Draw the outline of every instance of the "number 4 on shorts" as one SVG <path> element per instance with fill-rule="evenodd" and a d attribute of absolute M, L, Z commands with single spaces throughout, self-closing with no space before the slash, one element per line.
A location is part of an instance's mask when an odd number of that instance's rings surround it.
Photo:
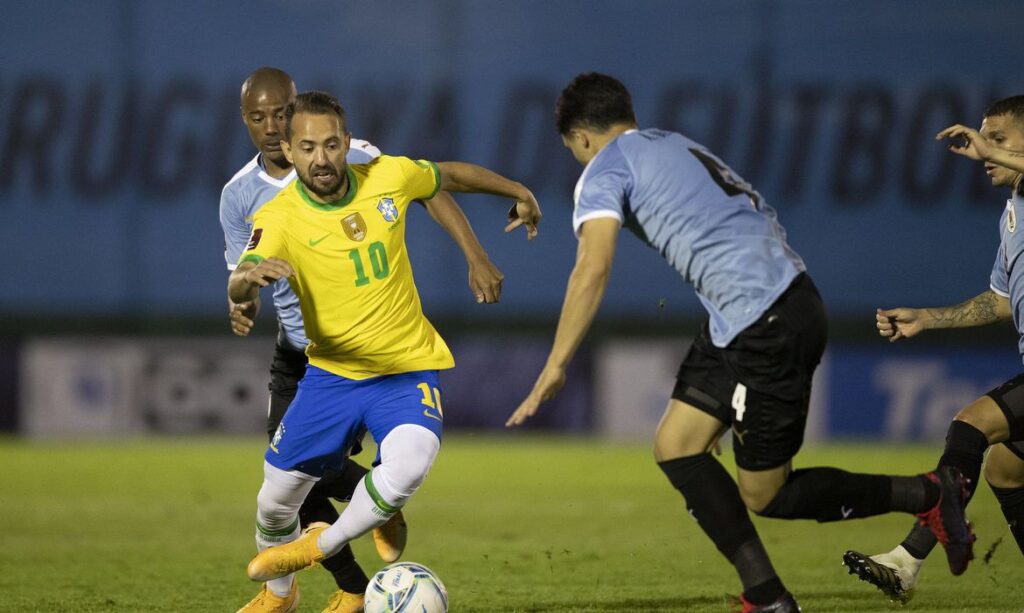
<path fill-rule="evenodd" d="M 732 406 L 735 411 L 735 417 L 736 421 L 742 421 L 746 408 L 746 404 L 747 390 L 746 386 L 741 383 L 737 383 L 732 398 Z"/>

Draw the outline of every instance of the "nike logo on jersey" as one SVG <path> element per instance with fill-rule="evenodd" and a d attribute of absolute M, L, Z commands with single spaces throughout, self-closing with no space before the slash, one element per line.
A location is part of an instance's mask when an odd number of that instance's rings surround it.
<path fill-rule="evenodd" d="M 309 240 L 309 245 L 310 247 L 314 247 L 330 236 L 330 232 L 328 234 L 316 240 L 312 239 Z"/>
<path fill-rule="evenodd" d="M 848 508 L 844 506 L 841 506 L 841 512 L 844 519 L 849 518 L 852 513 L 854 509 L 852 508 Z"/>
<path fill-rule="evenodd" d="M 428 417 L 436 420 L 443 423 L 443 419 L 437 415 L 430 413 L 429 410 L 425 410 L 424 409 L 423 414 Z"/>

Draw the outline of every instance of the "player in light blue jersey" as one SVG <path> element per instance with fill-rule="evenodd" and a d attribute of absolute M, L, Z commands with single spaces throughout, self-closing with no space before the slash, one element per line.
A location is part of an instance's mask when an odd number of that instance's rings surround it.
<path fill-rule="evenodd" d="M 224 186 L 220 203 L 220 219 L 225 238 L 225 258 L 228 269 L 233 270 L 251 235 L 253 215 L 282 189 L 296 179 L 296 172 L 281 150 L 284 127 L 284 108 L 295 98 L 296 89 L 291 77 L 279 69 L 264 67 L 253 72 L 243 84 L 241 91 L 242 118 L 259 153 Z M 307 361 L 304 351 L 308 343 L 304 330 L 298 299 L 284 279 L 274 283 L 273 298 L 279 324 L 278 338 L 271 366 L 270 399 L 267 424 L 268 438 L 272 437 L 296 393 L 298 384 L 305 372 Z M 449 194 L 441 192 L 425 204 L 429 213 L 452 237 L 462 250 L 468 262 L 470 288 L 479 303 L 497 303 L 501 292 L 502 274 L 490 261 L 461 210 Z M 348 459 L 344 466 L 328 471 L 308 495 L 298 513 L 303 527 L 318 522 L 333 523 L 339 516 L 329 498 L 347 501 L 367 469 Z M 363 594 L 368 583 L 367 576 L 356 562 L 350 547 L 346 545 L 340 552 L 324 561 L 323 565 L 333 576 L 338 588 L 325 611 L 344 613 L 362 610 Z M 387 523 L 372 532 L 380 556 L 388 562 L 396 561 L 404 548 L 406 527 L 402 514 L 398 513 Z M 298 598 L 297 586 L 269 583 L 242 611 L 287 611 Z M 250 333 L 259 306 L 258 299 L 250 303 L 229 304 L 232 331 L 241 337 Z M 352 139 L 346 161 L 350 164 L 365 164 L 380 155 L 379 150 L 367 141 Z"/>
<path fill-rule="evenodd" d="M 996 102 L 985 112 L 980 132 L 958 124 L 944 130 L 936 137 L 959 139 L 949 150 L 983 163 L 992 185 L 1011 189 L 999 222 L 1000 240 L 987 291 L 958 305 L 947 307 L 878 309 L 875 322 L 881 336 L 893 341 L 914 336 L 927 329 L 971 327 L 1012 320 L 1019 332 L 1018 349 L 1024 359 L 1024 226 L 1024 184 L 1024 96 L 1014 96 Z M 988 449 L 984 475 L 999 502 L 1018 546 L 1024 553 L 1024 373 L 990 391 L 958 413 L 947 434 L 945 451 L 939 463 L 957 466 L 966 477 L 969 498 L 977 486 L 984 452 Z M 912 596 L 922 564 L 937 542 L 931 531 L 915 526 L 899 546 L 889 552 L 869 557 L 852 550 L 844 554 L 844 564 L 862 579 L 877 586 L 891 599 L 906 602 Z"/>
<path fill-rule="evenodd" d="M 578 76 L 563 90 L 556 106 L 556 122 L 564 143 L 585 168 L 575 190 L 574 228 L 580 243 L 551 353 L 532 391 L 507 422 L 509 426 L 521 424 L 563 387 L 566 367 L 594 318 L 607 282 L 620 227 L 624 226 L 661 254 L 696 291 L 709 316 L 680 368 L 677 383 L 655 438 L 655 458 L 673 486 L 683 494 L 690 513 L 737 571 L 744 587 L 739 600 L 745 613 L 767 611 L 782 613 L 800 610 L 776 574 L 748 514 L 748 509 L 767 517 L 829 521 L 866 517 L 892 511 L 916 513 L 967 529 L 962 509 L 940 507 L 939 499 L 955 499 L 960 490 L 960 474 L 926 474 L 908 477 L 856 474 L 832 468 L 791 469 L 791 460 L 802 444 L 812 376 L 827 343 L 824 307 L 800 257 L 787 245 L 785 232 L 762 195 L 705 147 L 678 133 L 637 127 L 628 90 L 613 77 L 592 73 Z M 710 452 L 721 435 L 732 426 L 738 485 Z"/>

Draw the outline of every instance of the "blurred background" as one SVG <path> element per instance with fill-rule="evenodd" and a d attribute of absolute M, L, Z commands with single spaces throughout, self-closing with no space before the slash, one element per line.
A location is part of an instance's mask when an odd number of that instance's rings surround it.
<path fill-rule="evenodd" d="M 546 214 L 537 241 L 502 233 L 506 203 L 483 197 L 459 198 L 478 235 L 506 279 L 500 305 L 475 305 L 460 250 L 421 210 L 412 211 L 407 238 L 424 308 L 455 351 L 458 367 L 444 376 L 448 428 L 497 429 L 527 392 L 546 357 L 576 245 L 570 222 L 572 189 L 581 169 L 561 145 L 551 117 L 558 91 L 577 73 L 594 70 L 614 74 L 631 89 L 641 126 L 678 130 L 704 143 L 758 188 L 778 213 L 824 296 L 831 318 L 831 347 L 820 370 L 808 436 L 813 439 L 940 440 L 955 410 L 1022 368 L 1010 326 L 921 338 L 891 346 L 874 335 L 873 312 L 879 306 L 935 306 L 955 303 L 985 291 L 998 243 L 998 220 L 1008 194 L 990 186 L 981 166 L 947 153 L 932 135 L 954 121 L 976 126 L 989 102 L 1024 91 L 1018 75 L 1024 6 L 1020 1 L 636 0 L 440 0 L 413 2 L 291 0 L 245 2 L 104 0 L 10 2 L 0 26 L 0 246 L 6 275 L 0 289 L 0 431 L 41 438 L 262 432 L 275 321 L 268 295 L 255 339 L 235 339 L 227 328 L 223 244 L 217 211 L 221 186 L 254 155 L 238 112 L 239 85 L 253 69 L 267 64 L 289 71 L 301 89 L 325 89 L 339 96 L 349 114 L 352 133 L 391 154 L 479 163 L 523 182 L 535 192 Z M 599 321 L 573 366 L 568 387 L 531 428 L 624 439 L 650 437 L 671 389 L 675 369 L 704 316 L 692 292 L 656 253 L 625 235 Z"/>

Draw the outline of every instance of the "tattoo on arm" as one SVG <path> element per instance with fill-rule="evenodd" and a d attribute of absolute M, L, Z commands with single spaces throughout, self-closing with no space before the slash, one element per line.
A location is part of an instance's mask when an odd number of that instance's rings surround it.
<path fill-rule="evenodd" d="M 933 320 L 936 328 L 953 328 L 978 326 L 996 322 L 1001 319 L 999 312 L 999 296 L 990 290 L 960 304 L 950 307 L 931 309 L 927 309 L 928 314 Z"/>

